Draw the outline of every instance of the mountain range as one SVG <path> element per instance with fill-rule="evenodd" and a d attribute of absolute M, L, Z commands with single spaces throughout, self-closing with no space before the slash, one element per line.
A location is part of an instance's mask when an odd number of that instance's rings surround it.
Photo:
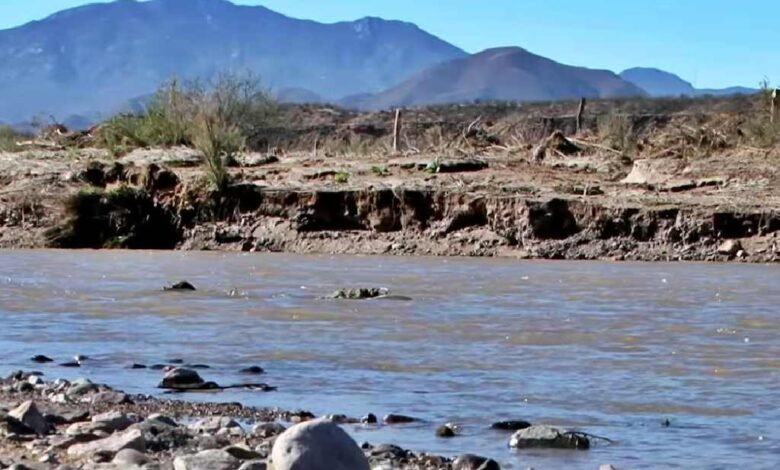
<path fill-rule="evenodd" d="M 294 102 L 334 102 L 358 108 L 376 108 L 480 100 L 552 100 L 577 97 L 696 95 L 698 91 L 678 77 L 651 69 L 632 69 L 618 75 L 610 71 L 563 65 L 519 48 L 494 48 L 472 55 L 410 23 L 372 18 L 327 24 L 287 17 L 261 6 L 238 6 L 227 0 L 117 0 L 112 3 L 95 4 L 64 10 L 39 21 L 0 31 L 0 103 L 0 122 L 19 122 L 37 115 L 52 115 L 61 120 L 69 116 L 72 121 L 93 120 L 126 107 L 127 103 L 148 95 L 171 77 L 208 79 L 227 71 L 256 73 L 279 100 Z"/>
<path fill-rule="evenodd" d="M 652 96 L 659 97 L 666 97 L 687 96 L 689 97 L 711 95 L 716 96 L 739 94 L 748 94 L 758 91 L 755 89 L 740 87 L 732 87 L 721 89 L 697 89 L 691 83 L 672 73 L 654 68 L 635 67 L 624 71 L 620 73 L 621 78 L 634 84 L 644 90 Z"/>

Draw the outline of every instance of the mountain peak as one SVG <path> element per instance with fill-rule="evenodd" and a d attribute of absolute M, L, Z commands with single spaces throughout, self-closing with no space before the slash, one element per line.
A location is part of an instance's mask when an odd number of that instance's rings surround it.
<path fill-rule="evenodd" d="M 696 94 L 696 91 L 692 84 L 684 80 L 675 74 L 651 67 L 635 67 L 621 72 L 620 76 L 624 79 L 638 86 L 646 91 L 653 96 L 692 96 Z"/>
<path fill-rule="evenodd" d="M 381 109 L 393 107 L 466 102 L 478 100 L 525 101 L 539 101 L 593 97 L 620 97 L 645 95 L 642 90 L 611 72 L 564 65 L 517 47 L 500 47 L 486 50 L 468 57 L 455 59 L 429 68 L 397 86 L 371 97 L 361 97 L 348 104 L 371 109 Z"/>
<path fill-rule="evenodd" d="M 41 113 L 59 116 L 112 111 L 134 97 L 150 94 L 171 77 L 207 80 L 224 71 L 251 70 L 269 89 L 306 89 L 311 95 L 333 100 L 349 94 L 376 92 L 391 86 L 432 65 L 466 55 L 464 51 L 408 23 L 369 17 L 357 21 L 328 24 L 288 17 L 261 6 L 236 5 L 227 0 L 119 0 L 111 3 L 96 3 L 65 10 L 42 20 L 0 32 L 0 63 L 9 65 L 0 68 L 0 121 L 21 121 Z"/>

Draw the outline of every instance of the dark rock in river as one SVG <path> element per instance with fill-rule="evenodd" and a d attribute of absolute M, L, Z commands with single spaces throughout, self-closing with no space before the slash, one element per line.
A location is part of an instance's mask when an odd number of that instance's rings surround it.
<path fill-rule="evenodd" d="M 208 365 L 204 364 L 188 364 L 183 366 L 183 367 L 193 369 L 199 369 L 201 370 L 208 369 L 212 368 Z"/>
<path fill-rule="evenodd" d="M 197 289 L 193 285 L 186 281 L 180 281 L 180 282 L 167 286 L 163 287 L 163 291 L 194 291 Z"/>
<path fill-rule="evenodd" d="M 504 431 L 511 431 L 513 432 L 528 428 L 532 426 L 532 424 L 526 421 L 518 420 L 509 420 L 507 421 L 502 421 L 494 423 L 491 426 L 492 429 Z"/>
<path fill-rule="evenodd" d="M 32 361 L 38 363 L 46 363 L 53 362 L 54 360 L 44 355 L 36 355 L 31 358 Z"/>
<path fill-rule="evenodd" d="M 494 460 L 471 454 L 464 454 L 455 459 L 452 465 L 452 470 L 500 470 L 499 464 Z"/>
<path fill-rule="evenodd" d="M 147 366 L 143 364 L 133 363 L 127 368 L 132 369 L 146 369 L 147 367 Z"/>
<path fill-rule="evenodd" d="M 162 370 L 166 368 L 167 366 L 163 364 L 155 364 L 149 367 L 152 370 Z"/>
<path fill-rule="evenodd" d="M 73 361 L 69 361 L 71 362 L 67 362 L 59 364 L 62 367 L 73 368 L 77 368 L 81 367 L 81 364 L 79 362 Z"/>
<path fill-rule="evenodd" d="M 410 423 L 418 421 L 417 419 L 409 416 L 394 414 L 389 414 L 384 417 L 383 421 L 387 424 L 399 424 Z"/>
<path fill-rule="evenodd" d="M 208 383 L 204 381 L 196 371 L 190 369 L 180 368 L 174 368 L 166 373 L 163 379 L 158 386 L 159 388 L 177 390 L 194 390 L 208 388 L 217 388 L 215 387 L 210 387 Z"/>
<path fill-rule="evenodd" d="M 509 443 L 510 447 L 517 448 L 545 448 L 586 450 L 590 448 L 590 440 L 585 436 L 578 433 L 561 431 L 554 427 L 539 425 L 535 425 L 530 427 L 516 432 L 511 438 Z"/>
<path fill-rule="evenodd" d="M 377 417 L 374 414 L 370 413 L 369 414 L 362 418 L 361 419 L 361 423 L 366 424 L 376 424 L 378 421 Z"/>
<path fill-rule="evenodd" d="M 369 463 L 362 451 L 351 437 L 336 424 L 330 421 L 319 419 L 293 426 L 277 437 L 273 447 L 271 459 L 275 470 L 369 470 Z"/>
<path fill-rule="evenodd" d="M 183 364 L 184 362 L 184 360 L 179 358 L 174 358 L 176 359 L 169 359 L 168 362 L 170 364 Z"/>
<path fill-rule="evenodd" d="M 329 298 L 335 299 L 358 300 L 371 299 L 389 296 L 390 292 L 387 288 L 358 288 L 356 289 L 342 289 L 334 292 Z"/>
<path fill-rule="evenodd" d="M 446 424 L 438 427 L 435 433 L 437 437 L 446 438 L 451 438 L 456 436 L 455 430 L 453 428 L 450 424 Z"/>
<path fill-rule="evenodd" d="M 252 366 L 240 370 L 240 373 L 245 374 L 262 374 L 264 373 L 264 369 L 258 366 Z"/>

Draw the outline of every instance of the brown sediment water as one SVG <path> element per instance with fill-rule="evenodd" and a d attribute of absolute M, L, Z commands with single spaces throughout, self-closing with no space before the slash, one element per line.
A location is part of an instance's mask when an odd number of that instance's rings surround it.
<path fill-rule="evenodd" d="M 777 265 L 551 262 L 479 259 L 304 256 L 239 253 L 89 251 L 0 251 L 0 374 L 18 368 L 42 370 L 48 378 L 85 376 L 134 393 L 156 393 L 161 371 L 126 369 L 130 363 L 157 364 L 176 358 L 212 367 L 200 372 L 209 380 L 231 384 L 245 379 L 237 371 L 258 364 L 268 372 L 261 379 L 280 388 L 272 394 L 237 390 L 191 398 L 353 415 L 403 413 L 425 421 L 399 427 L 347 428 L 359 441 L 392 442 L 414 450 L 450 455 L 466 452 L 488 455 L 507 468 L 592 469 L 606 463 L 625 468 L 774 468 L 780 457 L 780 362 L 780 269 Z M 614 444 L 598 443 L 588 452 L 512 451 L 507 446 L 509 435 L 489 430 L 490 422 L 509 419 L 548 423 L 611 438 Z M 339 287 L 385 287 L 412 300 L 333 301 L 321 299 Z M 34 354 L 44 354 L 64 362 L 76 353 L 91 357 L 79 370 L 29 362 Z M 434 427 L 450 420 L 462 425 L 463 435 L 450 441 L 434 437 Z M 198 292 L 162 293 L 161 286 L 183 279 L 196 285 Z"/>

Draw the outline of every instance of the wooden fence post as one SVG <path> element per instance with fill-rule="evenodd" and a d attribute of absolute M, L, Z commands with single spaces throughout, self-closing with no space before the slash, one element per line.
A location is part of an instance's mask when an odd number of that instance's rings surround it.
<path fill-rule="evenodd" d="M 584 97 L 580 99 L 576 120 L 576 131 L 578 135 L 581 132 L 582 128 L 582 120 L 586 105 L 586 100 Z"/>
<path fill-rule="evenodd" d="M 398 153 L 399 145 L 399 141 L 401 126 L 401 109 L 396 109 L 394 125 L 393 132 L 393 151 Z"/>

